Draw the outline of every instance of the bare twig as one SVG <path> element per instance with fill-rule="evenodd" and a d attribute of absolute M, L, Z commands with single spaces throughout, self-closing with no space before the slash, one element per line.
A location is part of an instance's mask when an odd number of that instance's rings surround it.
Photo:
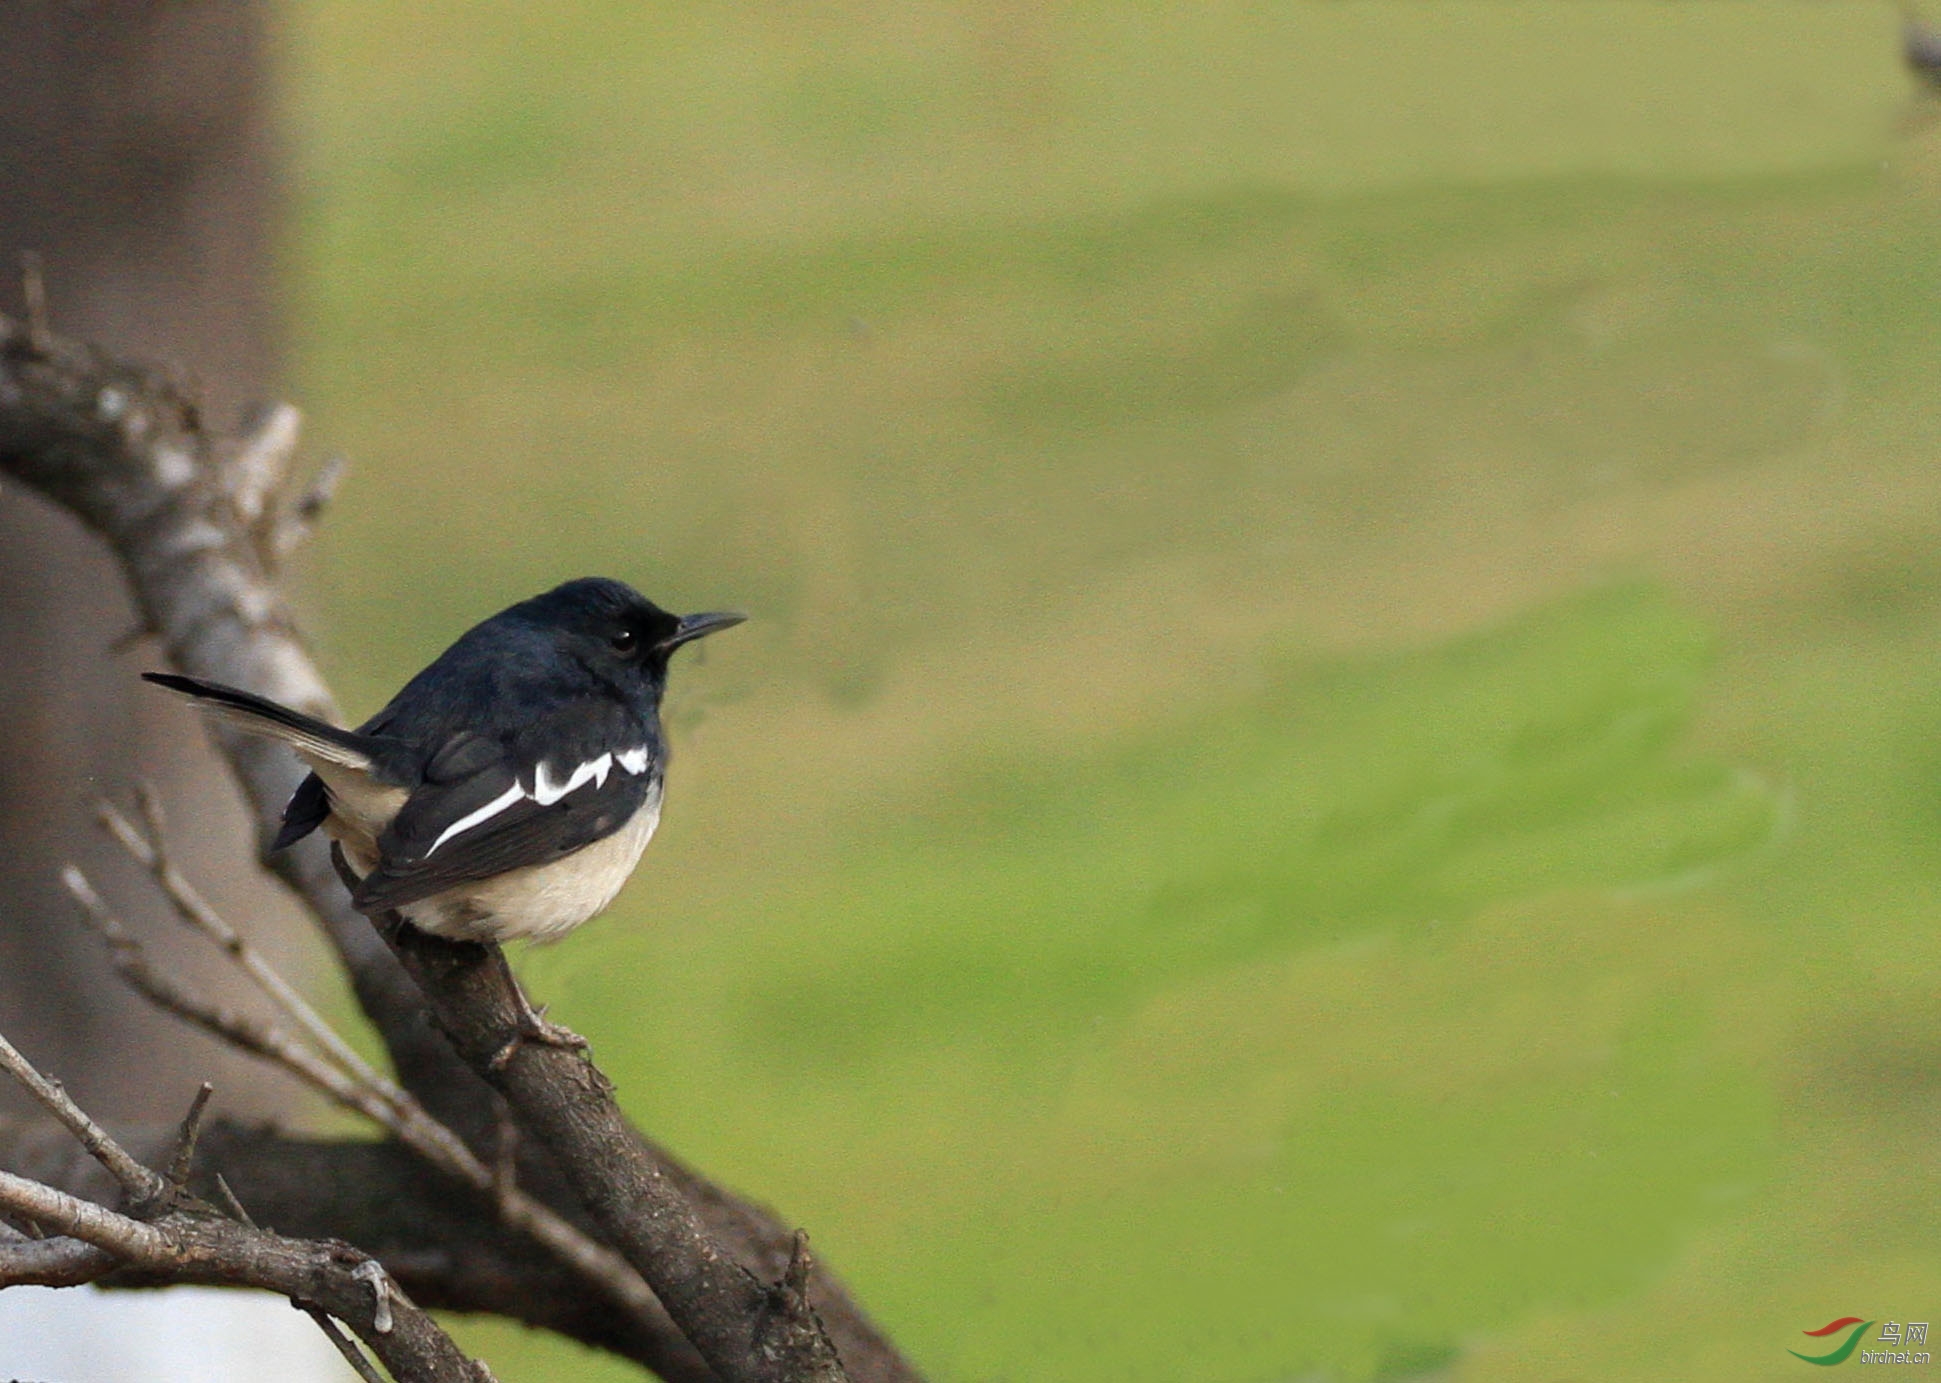
<path fill-rule="evenodd" d="M 362 1093 L 354 1082 L 272 1024 L 200 999 L 150 963 L 145 948 L 124 926 L 79 870 L 71 865 L 63 868 L 63 883 L 81 906 L 84 921 L 107 942 L 111 962 L 125 983 L 156 1006 L 257 1057 L 277 1064 L 360 1113 L 367 1112 L 358 1102 Z M 378 1117 L 375 1102 L 369 1117 Z"/>
<path fill-rule="evenodd" d="M 250 1227 L 256 1227 L 256 1223 L 222 1174 L 217 1173 L 214 1178 L 214 1182 L 226 1210 L 238 1222 Z"/>
<path fill-rule="evenodd" d="M 327 690 L 302 646 L 260 530 L 240 521 L 222 443 L 207 433 L 199 409 L 170 381 L 54 335 L 42 344 L 18 324 L 0 317 L 0 469 L 42 493 L 102 536 L 120 563 L 142 618 L 179 671 L 236 685 L 329 720 L 339 720 Z M 766 1366 L 757 1359 L 774 1342 L 753 1338 L 768 1289 L 746 1265 L 772 1277 L 787 1259 L 789 1232 L 774 1216 L 684 1169 L 625 1122 L 598 1072 L 576 1056 L 570 1069 L 529 1044 L 498 1075 L 532 1141 L 525 1162 L 543 1171 L 545 1184 L 570 1186 L 630 1261 L 653 1260 L 675 1297 L 662 1296 L 685 1330 L 708 1345 L 724 1379 L 770 1377 L 788 1368 L 786 1347 Z M 390 1054 L 398 1079 L 445 1128 L 477 1141 L 489 1135 L 492 1105 L 468 1044 L 488 1031 L 497 1051 L 510 1037 L 499 995 L 470 989 L 434 996 L 433 1009 L 468 1057 L 458 1060 L 446 1033 L 424 1022 L 426 988 L 406 976 L 389 947 L 348 903 L 320 840 L 271 855 L 266 847 L 302 770 L 280 746 L 222 731 L 217 736 L 251 803 L 265 862 L 310 904 Z M 869 1383 L 907 1383 L 917 1376 L 825 1270 L 809 1284 L 815 1310 Z M 413 968 L 458 971 L 470 963 L 463 947 L 418 952 Z M 629 1199 L 645 1185 L 656 1189 L 644 1202 Z"/>
<path fill-rule="evenodd" d="M 205 1112 L 214 1090 L 213 1083 L 203 1081 L 184 1119 L 165 1175 L 169 1189 L 179 1191 L 188 1181 Z"/>
<path fill-rule="evenodd" d="M 781 1281 L 781 1288 L 800 1300 L 806 1301 L 808 1283 L 814 1262 L 809 1246 L 809 1236 L 805 1230 L 797 1229 L 793 1235 L 789 1261 Z"/>
<path fill-rule="evenodd" d="M 166 1249 L 166 1240 L 159 1229 L 90 1202 L 0 1169 L 0 1207 L 61 1235 L 86 1241 L 125 1261 L 144 1261 L 162 1256 Z"/>
<path fill-rule="evenodd" d="M 282 516 L 274 531 L 270 556 L 280 563 L 303 545 L 312 535 L 322 515 L 332 501 L 348 467 L 347 459 L 340 455 L 331 455 L 325 459 L 311 483 Z"/>
<path fill-rule="evenodd" d="M 293 1300 L 292 1304 L 312 1318 L 351 1368 L 366 1383 L 386 1383 L 364 1354 L 341 1330 L 330 1316 L 320 1308 L 308 1303 Z"/>
<path fill-rule="evenodd" d="M 282 485 L 295 451 L 301 426 L 301 414 L 294 406 L 279 402 L 263 410 L 229 453 L 225 467 L 223 485 L 238 518 L 246 528 L 257 530 L 267 520 L 273 520 L 272 501 Z"/>
<path fill-rule="evenodd" d="M 347 1246 L 292 1240 L 209 1214 L 190 1200 L 164 1196 L 164 1179 L 141 1165 L 54 1083 L 39 1072 L 0 1035 L 0 1065 L 55 1117 L 115 1178 L 131 1202 L 130 1213 L 121 1213 L 12 1172 L 0 1171 L 0 1209 L 65 1238 L 0 1246 L 0 1270 L 85 1281 L 102 1266 L 100 1255 L 173 1283 L 256 1286 L 313 1304 L 351 1325 L 402 1383 L 480 1383 L 490 1376 L 465 1357 L 428 1315 L 404 1298 L 374 1261 Z M 94 1248 L 94 1255 L 71 1246 L 74 1240 Z"/>
<path fill-rule="evenodd" d="M 411 1098 L 367 1063 L 204 897 L 175 865 L 166 848 L 165 822 L 159 798 L 150 783 L 139 783 L 136 796 L 148 830 L 138 830 L 109 800 L 97 800 L 96 818 L 133 859 L 151 874 L 179 917 L 218 947 L 287 1017 L 353 1079 L 396 1107 Z"/>
<path fill-rule="evenodd" d="M 271 1226 L 288 1237 L 345 1239 L 377 1257 L 410 1298 L 428 1309 L 498 1315 L 639 1362 L 667 1383 L 720 1383 L 661 1309 L 648 1316 L 617 1309 L 606 1294 L 589 1288 L 583 1275 L 503 1223 L 476 1191 L 435 1169 L 396 1140 L 332 1139 L 228 1122 L 212 1113 L 203 1132 L 189 1191 L 242 1222 Z M 72 1139 L 51 1120 L 0 1120 L 0 1166 L 97 1202 L 114 1193 L 108 1174 L 75 1151 Z M 178 1134 L 172 1124 L 117 1130 L 118 1139 L 143 1163 L 157 1166 L 168 1157 Z M 529 1172 L 557 1196 L 541 1164 Z M 117 1286 L 127 1279 L 115 1274 L 104 1285 Z"/>
<path fill-rule="evenodd" d="M 500 1172 L 486 1165 L 449 1129 L 431 1117 L 412 1097 L 393 1088 L 379 1091 L 329 1063 L 276 1026 L 201 999 L 152 965 L 139 941 L 131 935 L 79 870 L 70 865 L 62 872 L 65 885 L 81 905 L 84 920 L 107 942 L 116 971 L 130 987 L 160 1008 L 293 1075 L 344 1108 L 374 1121 L 440 1170 L 490 1197 L 506 1225 L 531 1237 L 580 1272 L 616 1304 L 643 1317 L 658 1318 L 660 1307 L 651 1290 L 622 1256 L 594 1240 L 549 1207 L 522 1192 Z M 181 879 L 180 885 L 224 935 L 234 933 Z M 279 986 L 288 986 L 259 956 L 257 966 Z M 225 954 L 256 953 L 225 946 Z"/>
<path fill-rule="evenodd" d="M 0 1035 L 0 1068 L 13 1078 L 40 1105 L 70 1132 L 86 1151 L 112 1175 L 127 1199 L 139 1205 L 157 1200 L 166 1188 L 163 1179 L 135 1160 L 75 1103 L 58 1083 L 43 1076 L 4 1037 Z"/>

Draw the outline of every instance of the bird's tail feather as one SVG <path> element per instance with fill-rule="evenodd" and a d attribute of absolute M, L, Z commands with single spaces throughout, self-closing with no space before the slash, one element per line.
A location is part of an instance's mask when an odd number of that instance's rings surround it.
<path fill-rule="evenodd" d="M 378 763 L 380 743 L 372 737 L 336 727 L 258 695 L 218 683 L 168 673 L 142 673 L 143 679 L 191 698 L 199 708 L 245 730 L 285 741 L 307 756 L 355 770 L 370 770 Z"/>

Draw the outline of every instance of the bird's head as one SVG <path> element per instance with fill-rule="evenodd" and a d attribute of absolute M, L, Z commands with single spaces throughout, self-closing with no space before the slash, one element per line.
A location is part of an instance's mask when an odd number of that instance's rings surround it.
<path fill-rule="evenodd" d="M 655 682 L 665 677 L 669 658 L 680 646 L 745 621 L 746 616 L 725 611 L 678 616 L 662 609 L 624 583 L 606 578 L 583 578 L 566 583 L 514 608 L 520 615 L 549 629 L 573 655 L 589 666 L 613 674 L 645 675 Z"/>

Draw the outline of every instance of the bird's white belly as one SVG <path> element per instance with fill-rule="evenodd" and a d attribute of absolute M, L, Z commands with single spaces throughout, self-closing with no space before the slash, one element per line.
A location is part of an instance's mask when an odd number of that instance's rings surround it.
<path fill-rule="evenodd" d="M 402 907 L 403 916 L 423 931 L 448 938 L 483 942 L 554 941 L 606 909 L 630 876 L 659 823 L 660 793 L 656 789 L 625 827 L 561 859 L 473 882 Z"/>

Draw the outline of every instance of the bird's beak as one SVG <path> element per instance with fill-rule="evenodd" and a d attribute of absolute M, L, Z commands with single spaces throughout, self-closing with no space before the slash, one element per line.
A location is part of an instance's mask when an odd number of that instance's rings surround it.
<path fill-rule="evenodd" d="M 748 616 L 732 612 L 712 612 L 689 615 L 681 618 L 675 631 L 660 644 L 661 649 L 670 652 L 682 645 L 727 628 L 743 623 Z"/>

